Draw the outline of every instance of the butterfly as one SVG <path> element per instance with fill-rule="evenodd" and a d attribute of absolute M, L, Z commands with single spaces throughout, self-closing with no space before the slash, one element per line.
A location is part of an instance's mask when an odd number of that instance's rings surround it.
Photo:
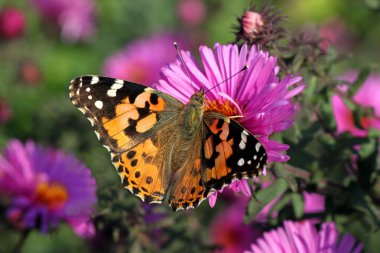
<path fill-rule="evenodd" d="M 174 97 L 158 90 L 138 84 L 123 80 L 99 76 L 82 76 L 71 80 L 69 92 L 71 101 L 87 118 L 91 123 L 100 142 L 110 152 L 112 161 L 121 179 L 123 186 L 143 201 L 149 203 L 161 203 L 166 197 L 173 210 L 178 210 L 196 207 L 212 193 L 223 188 L 238 179 L 256 177 L 262 172 L 267 160 L 267 155 L 264 147 L 252 134 L 234 120 L 219 112 L 206 110 L 205 90 L 201 89 L 193 94 L 186 105 Z"/>

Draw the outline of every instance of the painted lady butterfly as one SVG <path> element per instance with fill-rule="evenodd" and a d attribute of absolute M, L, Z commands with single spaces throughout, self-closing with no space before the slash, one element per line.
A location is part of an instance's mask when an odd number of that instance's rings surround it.
<path fill-rule="evenodd" d="M 201 201 L 208 197 L 211 193 L 228 185 L 237 179 L 246 178 L 251 178 L 260 174 L 267 161 L 267 155 L 265 150 L 258 140 L 239 124 L 221 113 L 205 110 L 205 91 L 201 90 L 193 94 L 188 103 L 184 104 L 177 99 L 163 92 L 131 82 L 100 76 L 82 76 L 71 81 L 70 90 L 70 98 L 72 102 L 90 121 L 101 143 L 111 152 L 112 161 L 120 176 L 124 186 L 143 201 L 149 203 L 161 203 L 168 193 L 169 205 L 175 210 L 197 207 Z"/>

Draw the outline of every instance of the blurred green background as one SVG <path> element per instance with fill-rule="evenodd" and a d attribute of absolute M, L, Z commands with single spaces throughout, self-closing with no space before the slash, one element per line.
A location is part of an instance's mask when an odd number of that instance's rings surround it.
<path fill-rule="evenodd" d="M 94 1 L 96 9 L 96 23 L 94 35 L 86 41 L 68 42 L 60 36 L 59 28 L 44 19 L 28 1 L 22 0 L 5 1 L 0 0 L 0 8 L 15 7 L 22 11 L 26 19 L 24 32 L 20 37 L 9 40 L 3 38 L 0 42 L 0 98 L 9 106 L 10 118 L 0 124 L 0 144 L 1 148 L 10 138 L 18 138 L 22 140 L 32 139 L 47 146 L 53 146 L 75 154 L 94 172 L 99 189 L 106 188 L 119 183 L 119 178 L 112 168 L 107 151 L 99 144 L 87 121 L 72 105 L 68 97 L 68 84 L 72 78 L 85 74 L 101 74 L 105 59 L 112 54 L 120 50 L 133 40 L 146 37 L 158 32 L 174 32 L 186 36 L 190 43 L 192 49 L 197 49 L 200 44 L 212 45 L 217 42 L 225 44 L 234 40 L 233 25 L 237 24 L 237 19 L 249 5 L 249 1 L 236 0 L 232 1 L 208 0 L 203 1 L 206 8 L 205 18 L 197 25 L 185 24 L 178 13 L 178 1 L 173 0 L 157 1 L 146 0 L 134 1 L 99 0 Z M 272 2 L 287 18 L 286 27 L 291 31 L 319 28 L 327 34 L 333 34 L 338 53 L 349 59 L 346 63 L 336 67 L 337 74 L 349 69 L 378 64 L 380 56 L 380 1 L 374 0 L 277 0 Z M 23 252 L 90 252 L 86 242 L 74 235 L 65 225 L 52 234 L 42 235 L 34 231 L 26 242 Z M 4 249 L 9 242 L 3 240 L 0 234 L 0 249 Z M 125 197 L 132 197 L 127 192 Z M 261 0 L 253 3 L 261 4 Z"/>

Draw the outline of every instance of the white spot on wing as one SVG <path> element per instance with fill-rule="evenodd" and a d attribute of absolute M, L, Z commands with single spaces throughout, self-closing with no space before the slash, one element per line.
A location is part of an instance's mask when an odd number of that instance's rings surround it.
<path fill-rule="evenodd" d="M 116 95 L 117 90 L 115 89 L 111 89 L 113 88 L 110 89 L 107 91 L 107 95 L 110 97 L 115 97 Z"/>
<path fill-rule="evenodd" d="M 95 107 L 99 109 L 102 109 L 103 105 L 103 102 L 99 100 L 95 102 Z"/>
<path fill-rule="evenodd" d="M 257 152 L 259 152 L 259 150 L 261 146 L 262 145 L 258 142 L 255 146 L 256 153 Z"/>
<path fill-rule="evenodd" d="M 91 84 L 94 84 L 99 82 L 99 77 L 97 76 L 93 76 L 91 80 Z"/>
<path fill-rule="evenodd" d="M 240 158 L 237 164 L 239 165 L 237 166 L 243 166 L 245 162 L 243 158 Z"/>
<path fill-rule="evenodd" d="M 246 146 L 246 145 L 243 141 L 243 139 L 239 144 L 239 148 L 242 150 L 244 150 Z"/>
<path fill-rule="evenodd" d="M 257 155 L 254 155 L 253 158 L 255 161 L 257 159 Z"/>
<path fill-rule="evenodd" d="M 90 87 L 87 87 L 86 90 L 86 92 L 90 92 L 91 88 L 90 90 Z"/>
<path fill-rule="evenodd" d="M 248 164 L 250 165 L 251 164 L 251 160 L 248 160 L 247 163 Z"/>
<path fill-rule="evenodd" d="M 117 82 L 115 82 L 111 87 L 111 89 L 116 90 L 117 90 L 123 87 L 123 83 Z"/>
<path fill-rule="evenodd" d="M 88 99 L 91 100 L 92 98 L 91 94 L 90 96 L 89 94 Z"/>

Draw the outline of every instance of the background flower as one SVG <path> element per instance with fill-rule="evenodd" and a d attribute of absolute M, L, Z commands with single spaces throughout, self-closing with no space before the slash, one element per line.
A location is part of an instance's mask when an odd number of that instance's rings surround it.
<path fill-rule="evenodd" d="M 337 126 L 337 133 L 349 132 L 354 136 L 361 137 L 365 137 L 369 128 L 373 128 L 380 129 L 380 100 L 378 99 L 380 96 L 380 75 L 375 74 L 371 74 L 365 81 L 354 95 L 352 99 L 356 105 L 366 108 L 370 108 L 374 110 L 374 115 L 364 116 L 360 119 L 361 129 L 355 123 L 354 116 L 352 112 L 339 94 L 335 94 L 331 97 L 331 101 Z M 351 71 L 342 76 L 342 80 L 349 82 L 354 82 L 358 76 L 358 72 L 354 71 Z M 341 92 L 345 93 L 350 87 L 346 85 L 340 87 Z"/>
<path fill-rule="evenodd" d="M 257 239 L 256 243 L 251 245 L 251 250 L 243 252 L 248 253 L 258 253 L 262 252 L 269 253 L 281 253 L 279 252 L 296 253 L 304 252 L 313 253 L 323 252 L 340 253 L 360 253 L 362 248 L 362 243 L 357 243 L 354 237 L 348 234 L 346 234 L 339 238 L 339 233 L 334 223 L 330 222 L 322 224 L 320 231 L 318 232 L 315 226 L 309 221 L 294 222 L 292 221 L 285 221 L 283 227 L 267 232 L 265 232 L 261 238 Z"/>
<path fill-rule="evenodd" d="M 50 22 L 54 22 L 60 27 L 61 31 L 61 36 L 66 40 L 70 42 L 75 42 L 79 40 L 86 40 L 94 34 L 95 30 L 95 3 L 91 0 L 30 0 L 34 6 L 39 12 L 44 19 Z"/>
<path fill-rule="evenodd" d="M 25 26 L 25 18 L 23 13 L 21 10 L 11 7 L 7 7 L 0 10 L 0 37 L 7 39 L 11 39 L 19 37 L 23 34 Z"/>
<path fill-rule="evenodd" d="M 151 85 L 159 80 L 160 76 L 160 68 L 165 65 L 175 60 L 177 53 L 173 45 L 175 41 L 182 47 L 186 48 L 187 44 L 183 38 L 177 35 L 163 34 L 158 34 L 149 38 L 137 40 L 128 44 L 123 50 L 112 55 L 105 62 L 103 69 L 103 74 L 109 76 L 134 82 L 147 85 Z"/>
<path fill-rule="evenodd" d="M 11 203 L 7 213 L 8 219 L 15 225 L 21 229 L 31 229 L 36 228 L 43 232 L 48 232 L 49 229 L 57 227 L 61 221 L 65 221 L 69 223 L 79 235 L 88 236 L 94 234 L 94 229 L 89 221 L 90 217 L 94 210 L 94 205 L 96 202 L 96 184 L 94 179 L 91 175 L 91 171 L 73 157 L 56 150 L 48 149 L 43 148 L 30 141 L 24 144 L 17 140 L 11 140 L 4 150 L 3 154 L 0 158 L 0 190 L 2 195 L 9 196 Z"/>
<path fill-rule="evenodd" d="M 281 81 L 277 76 L 279 69 L 276 65 L 276 58 L 254 47 L 250 49 L 244 44 L 240 50 L 236 45 L 222 45 L 216 44 L 213 50 L 204 45 L 199 48 L 202 66 L 199 66 L 194 57 L 188 52 L 182 51 L 183 58 L 189 73 L 189 78 L 184 67 L 179 60 L 167 66 L 162 69 L 163 79 L 158 82 L 157 88 L 174 96 L 186 104 L 193 93 L 202 87 L 210 91 L 206 93 L 206 110 L 218 111 L 228 116 L 243 116 L 235 119 L 259 139 L 265 148 L 267 153 L 269 162 L 284 162 L 290 158 L 283 153 L 289 146 L 274 140 L 269 140 L 269 136 L 275 132 L 280 132 L 289 128 L 292 124 L 295 108 L 290 99 L 301 92 L 304 87 L 300 86 L 290 90 L 291 86 L 300 81 L 300 77 L 287 76 Z M 236 76 L 232 77 L 247 65 L 250 67 Z M 216 192 L 211 199 L 211 204 L 215 203 Z M 237 183 L 232 187 L 238 187 Z"/>
<path fill-rule="evenodd" d="M 217 214 L 210 224 L 209 233 L 211 240 L 218 249 L 214 252 L 227 253 L 239 253 L 244 251 L 244 249 L 247 249 L 252 241 L 252 238 L 257 238 L 261 234 L 260 230 L 256 229 L 249 225 L 243 223 L 243 219 L 245 214 L 246 207 L 249 199 L 246 197 L 237 198 L 235 197 L 228 207 Z"/>

